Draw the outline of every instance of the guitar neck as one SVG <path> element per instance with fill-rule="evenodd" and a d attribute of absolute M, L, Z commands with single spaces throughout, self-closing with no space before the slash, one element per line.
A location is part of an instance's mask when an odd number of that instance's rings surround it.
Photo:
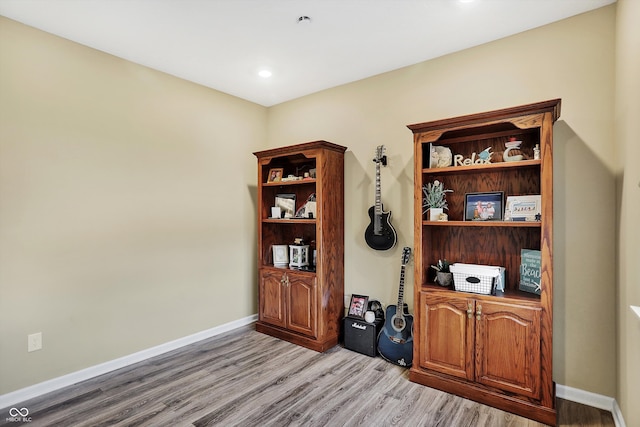
<path fill-rule="evenodd" d="M 404 287 L 405 265 L 403 264 L 401 268 L 400 277 L 398 300 L 397 306 L 400 313 L 403 314 L 403 305 L 404 305 L 403 301 Z"/>
<path fill-rule="evenodd" d="M 375 206 L 374 213 L 375 211 L 374 224 L 374 229 L 375 233 L 379 233 L 382 227 L 382 214 L 381 191 L 380 168 L 380 160 L 376 164 L 376 171 L 375 194 Z"/>

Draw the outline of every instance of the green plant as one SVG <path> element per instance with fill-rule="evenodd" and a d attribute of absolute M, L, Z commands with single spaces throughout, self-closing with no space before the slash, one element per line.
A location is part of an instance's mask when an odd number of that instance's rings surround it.
<path fill-rule="evenodd" d="M 439 272 L 446 273 L 450 273 L 450 271 L 449 266 L 450 266 L 449 262 L 445 259 L 446 260 L 439 260 L 437 264 L 438 265 L 431 265 L 431 269 L 432 268 Z"/>
<path fill-rule="evenodd" d="M 442 208 L 448 210 L 448 206 L 445 198 L 447 192 L 453 192 L 453 190 L 445 189 L 443 183 L 437 180 L 432 183 L 428 183 L 422 187 L 424 196 L 423 201 L 423 213 L 426 213 L 427 210 L 431 208 Z"/>

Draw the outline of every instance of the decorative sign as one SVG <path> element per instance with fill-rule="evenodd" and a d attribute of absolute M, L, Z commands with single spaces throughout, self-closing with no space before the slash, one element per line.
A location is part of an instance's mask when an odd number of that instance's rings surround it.
<path fill-rule="evenodd" d="M 507 221 L 541 221 L 541 195 L 531 195 L 529 196 L 511 196 L 507 197 L 504 220 Z"/>
<path fill-rule="evenodd" d="M 292 193 L 287 193 L 285 194 L 276 194 L 275 201 L 275 207 L 279 207 L 284 214 L 283 218 L 293 218 L 295 211 L 296 195 Z"/>
<path fill-rule="evenodd" d="M 521 251 L 520 280 L 519 289 L 526 292 L 534 293 L 539 295 L 541 292 L 540 280 L 541 272 L 540 273 L 541 265 L 541 252 L 537 250 L 523 249 Z"/>
<path fill-rule="evenodd" d="M 471 157 L 465 159 L 463 155 L 459 154 L 454 155 L 454 166 L 467 166 L 481 164 L 491 164 L 491 157 L 493 153 L 490 152 L 491 146 L 479 153 L 472 153 Z"/>

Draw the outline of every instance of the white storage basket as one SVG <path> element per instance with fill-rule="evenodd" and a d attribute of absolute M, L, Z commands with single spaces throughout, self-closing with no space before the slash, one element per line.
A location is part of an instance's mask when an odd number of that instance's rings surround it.
<path fill-rule="evenodd" d="M 450 270 L 453 274 L 454 288 L 457 291 L 475 293 L 488 295 L 495 294 L 496 281 L 500 279 L 501 271 L 499 267 L 494 267 L 466 264 L 459 264 L 457 263 L 450 266 Z"/>

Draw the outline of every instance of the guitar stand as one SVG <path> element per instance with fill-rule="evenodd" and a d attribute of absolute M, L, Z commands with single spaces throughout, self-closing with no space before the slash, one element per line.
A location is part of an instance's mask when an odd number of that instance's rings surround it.
<path fill-rule="evenodd" d="M 387 157 L 388 156 L 384 155 L 380 158 L 380 163 L 384 166 L 386 167 L 387 165 Z M 377 162 L 377 160 L 375 159 L 371 160 L 374 162 Z"/>

